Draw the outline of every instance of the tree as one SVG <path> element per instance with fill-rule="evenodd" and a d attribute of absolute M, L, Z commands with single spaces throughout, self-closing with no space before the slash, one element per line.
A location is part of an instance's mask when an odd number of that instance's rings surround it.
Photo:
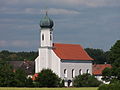
<path fill-rule="evenodd" d="M 120 40 L 117 40 L 117 42 L 111 47 L 111 49 L 110 49 L 110 62 L 112 64 L 115 63 L 116 61 L 117 60 L 118 63 L 118 60 L 120 61 Z M 120 64 L 120 63 L 119 64 Z M 120 65 L 119 65 L 120 66 Z"/>
<path fill-rule="evenodd" d="M 112 76 L 111 68 L 105 68 L 102 72 L 102 77 L 103 75 L 102 80 L 103 80 L 107 82 L 109 82 L 111 80 Z"/>
<path fill-rule="evenodd" d="M 38 76 L 35 81 L 38 85 L 40 87 L 56 87 L 60 85 L 60 79 L 55 73 L 54 74 L 52 70 L 48 69 L 43 69 L 39 74 L 38 72 Z"/>
<path fill-rule="evenodd" d="M 73 86 L 78 87 L 96 87 L 100 85 L 102 83 L 99 81 L 93 76 L 89 74 L 82 74 L 84 75 L 79 75 L 74 78 L 73 81 Z"/>
<path fill-rule="evenodd" d="M 118 40 L 111 48 L 109 52 L 109 61 L 112 65 L 112 68 L 110 69 L 107 68 L 103 70 L 102 74 L 103 76 L 103 80 L 106 80 L 111 82 L 112 83 L 116 81 L 120 81 L 120 40 Z"/>
<path fill-rule="evenodd" d="M 38 52 L 32 52 L 34 51 L 30 52 L 10 52 L 6 50 L 4 50 L 0 52 L 0 60 L 6 61 L 17 60 L 22 60 L 20 61 L 27 60 L 36 60 L 34 59 L 38 56 Z"/>
<path fill-rule="evenodd" d="M 18 87 L 22 87 L 26 86 L 27 76 L 25 72 L 21 69 L 17 69 L 14 73 L 14 80 L 16 83 L 15 87 L 16 86 Z"/>
<path fill-rule="evenodd" d="M 86 52 L 95 60 L 93 62 L 96 64 L 105 64 L 103 63 L 107 62 L 107 60 L 105 52 L 101 49 L 97 49 L 89 48 L 84 49 L 86 50 Z"/>
<path fill-rule="evenodd" d="M 13 67 L 6 62 L 2 61 L 0 61 L 0 86 L 3 87 L 20 87 L 29 86 L 33 86 L 33 82 L 32 84 L 33 81 L 29 79 L 27 79 L 27 76 L 23 70 L 19 69 L 18 69 L 14 71 Z"/>
<path fill-rule="evenodd" d="M 14 80 L 14 75 L 12 67 L 10 65 L 6 63 L 4 63 L 0 68 L 0 86 L 5 87 L 10 87 L 11 85 L 14 86 L 15 85 Z"/>

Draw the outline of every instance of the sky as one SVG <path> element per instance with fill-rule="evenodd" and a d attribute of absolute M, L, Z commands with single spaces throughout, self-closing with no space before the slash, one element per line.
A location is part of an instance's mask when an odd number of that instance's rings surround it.
<path fill-rule="evenodd" d="M 108 51 L 115 43 L 118 40 L 120 40 L 120 0 L 0 0 L 0 51 L 2 50 L 17 51 L 37 51 L 40 46 L 40 29 L 39 24 L 41 19 L 44 15 L 46 10 L 48 11 L 48 14 L 50 18 L 54 21 L 54 28 L 53 26 L 54 32 L 54 42 L 57 43 L 78 44 L 82 45 L 85 48 L 94 48 L 103 49 L 104 51 Z"/>

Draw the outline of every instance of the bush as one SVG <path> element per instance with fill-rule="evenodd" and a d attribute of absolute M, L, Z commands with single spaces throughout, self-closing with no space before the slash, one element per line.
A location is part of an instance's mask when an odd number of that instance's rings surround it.
<path fill-rule="evenodd" d="M 98 90 L 108 90 L 108 85 L 107 84 L 104 84 L 100 85 Z"/>
<path fill-rule="evenodd" d="M 43 69 L 39 74 L 38 72 L 38 76 L 35 81 L 36 85 L 36 86 L 41 87 L 56 87 L 60 85 L 60 83 L 61 79 L 54 73 L 53 74 L 52 70 L 48 69 Z"/>
<path fill-rule="evenodd" d="M 64 87 L 64 78 L 63 80 L 61 79 L 59 86 L 60 87 Z"/>
<path fill-rule="evenodd" d="M 78 87 L 97 87 L 102 83 L 99 81 L 93 76 L 89 74 L 82 74 L 84 75 L 79 75 L 74 78 L 73 81 L 73 86 Z"/>
<path fill-rule="evenodd" d="M 104 84 L 100 86 L 98 90 L 120 90 L 120 82 L 114 82 L 116 83 L 112 83 L 108 85 Z"/>

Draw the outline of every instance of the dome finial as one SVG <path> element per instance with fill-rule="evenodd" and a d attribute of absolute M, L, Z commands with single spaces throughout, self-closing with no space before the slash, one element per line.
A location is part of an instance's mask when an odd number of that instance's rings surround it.
<path fill-rule="evenodd" d="M 43 28 L 52 28 L 54 24 L 52 20 L 48 17 L 48 10 L 46 8 L 45 12 L 45 16 L 41 19 L 40 23 L 40 27 Z"/>

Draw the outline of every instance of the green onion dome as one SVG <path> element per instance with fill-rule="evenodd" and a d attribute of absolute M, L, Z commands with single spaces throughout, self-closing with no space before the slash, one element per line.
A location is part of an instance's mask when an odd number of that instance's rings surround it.
<path fill-rule="evenodd" d="M 43 28 L 52 28 L 54 24 L 52 20 L 48 17 L 47 12 L 46 15 L 41 19 L 40 23 L 40 27 Z"/>

